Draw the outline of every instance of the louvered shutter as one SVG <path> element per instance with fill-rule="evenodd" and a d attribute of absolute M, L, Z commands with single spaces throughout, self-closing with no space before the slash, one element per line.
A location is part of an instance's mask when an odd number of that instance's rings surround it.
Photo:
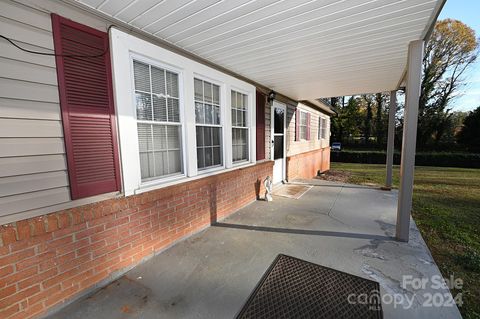
<path fill-rule="evenodd" d="M 300 141 L 300 120 L 301 122 L 300 115 L 300 110 L 298 109 L 296 109 L 295 116 L 295 141 Z"/>
<path fill-rule="evenodd" d="M 257 91 L 256 94 L 256 154 L 257 160 L 265 160 L 265 112 L 266 96 L 260 92 Z"/>
<path fill-rule="evenodd" d="M 118 159 L 118 149 L 113 99 L 110 59 L 108 48 L 108 34 L 52 14 L 52 19 L 55 53 L 61 55 L 85 55 L 92 56 L 106 53 L 98 57 L 56 57 L 57 74 L 63 125 L 71 194 L 72 199 L 76 199 L 120 190 L 120 177 Z"/>
<path fill-rule="evenodd" d="M 310 130 L 311 114 L 309 113 L 307 113 L 306 126 L 306 140 L 310 140 L 311 136 L 310 137 L 310 132 L 311 128 Z"/>

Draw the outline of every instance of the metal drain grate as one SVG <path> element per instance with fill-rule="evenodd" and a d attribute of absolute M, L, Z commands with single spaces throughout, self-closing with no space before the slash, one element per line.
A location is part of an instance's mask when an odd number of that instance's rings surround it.
<path fill-rule="evenodd" d="M 373 281 L 325 267 L 292 257 L 279 254 L 264 275 L 236 318 L 333 318 L 337 319 L 344 318 L 383 318 L 378 283 Z M 364 294 L 369 304 L 350 304 L 347 297 L 352 294 L 359 295 Z"/>

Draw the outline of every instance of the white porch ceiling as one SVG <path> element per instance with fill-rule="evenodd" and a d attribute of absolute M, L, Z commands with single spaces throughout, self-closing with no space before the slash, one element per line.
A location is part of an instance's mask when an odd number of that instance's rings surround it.
<path fill-rule="evenodd" d="M 297 100 L 311 100 L 316 98 L 395 90 L 401 80 L 406 67 L 408 43 L 414 40 L 423 39 L 443 4 L 444 0 L 75 0 L 81 3 L 223 67 Z"/>

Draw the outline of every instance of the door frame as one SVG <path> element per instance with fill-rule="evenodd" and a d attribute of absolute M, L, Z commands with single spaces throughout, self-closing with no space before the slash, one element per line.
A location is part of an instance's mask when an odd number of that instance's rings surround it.
<path fill-rule="evenodd" d="M 274 112 L 276 107 L 283 108 L 285 112 L 284 119 L 283 147 L 282 166 L 282 178 L 281 182 L 284 182 L 286 179 L 286 150 L 287 128 L 287 113 L 288 109 L 286 104 L 278 101 L 274 99 L 271 105 L 270 134 L 271 139 L 270 144 L 270 159 L 275 161 L 274 156 L 274 135 L 275 137 L 274 128 Z M 272 178 L 273 181 L 273 175 Z"/>

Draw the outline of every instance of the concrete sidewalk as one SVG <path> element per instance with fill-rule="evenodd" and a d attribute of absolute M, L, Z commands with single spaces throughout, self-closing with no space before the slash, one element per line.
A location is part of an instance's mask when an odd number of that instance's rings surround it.
<path fill-rule="evenodd" d="M 75 319 L 98 318 L 232 318 L 239 311 L 259 280 L 276 256 L 282 253 L 380 282 L 382 296 L 398 294 L 414 299 L 410 308 L 406 299 L 402 304 L 383 304 L 385 318 L 461 318 L 457 307 L 425 307 L 429 292 L 440 293 L 450 296 L 448 290 L 432 290 L 429 285 L 424 289 L 415 290 L 411 287 L 400 287 L 403 275 L 410 275 L 414 278 L 429 278 L 440 273 L 416 227 L 412 221 L 410 243 L 401 243 L 394 240 L 396 209 L 396 193 L 377 190 L 367 187 L 314 180 L 302 181 L 315 186 L 298 200 L 274 196 L 274 202 L 258 201 L 242 209 L 228 218 L 174 246 L 130 271 L 123 277 L 84 299 L 75 302 L 49 317 Z"/>

